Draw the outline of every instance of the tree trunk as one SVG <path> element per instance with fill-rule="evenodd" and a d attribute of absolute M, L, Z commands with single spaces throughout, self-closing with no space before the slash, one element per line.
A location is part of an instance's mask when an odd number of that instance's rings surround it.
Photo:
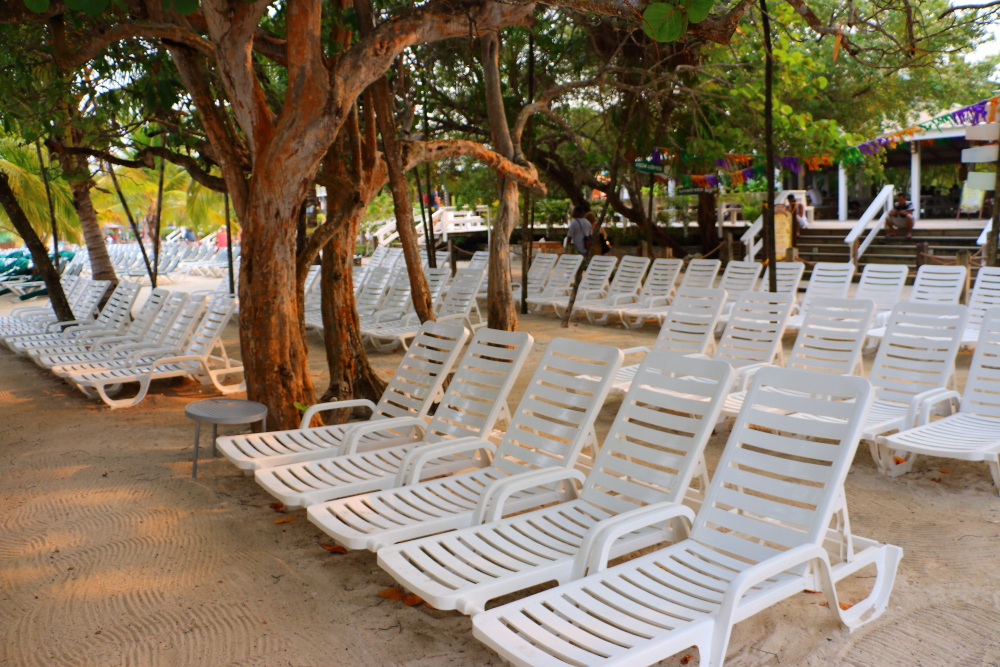
<path fill-rule="evenodd" d="M 329 370 L 329 386 L 320 401 L 347 400 L 365 397 L 377 403 L 386 385 L 371 367 L 361 339 L 359 321 L 355 306 L 352 275 L 353 241 L 356 236 L 361 217 L 361 213 L 340 224 L 323 251 L 321 275 L 322 311 L 325 344 Z M 327 423 L 342 423 L 349 415 L 349 410 L 329 412 L 325 416 Z"/>
<path fill-rule="evenodd" d="M 107 250 L 90 194 L 90 178 L 89 165 L 86 156 L 59 153 L 61 167 L 69 182 L 73 198 L 73 204 L 79 218 L 90 261 L 93 280 L 110 280 L 113 286 L 117 284 L 118 280 Z M 66 133 L 73 145 L 77 145 L 75 133 Z"/>
<path fill-rule="evenodd" d="M 489 284 L 488 289 L 488 326 L 493 329 L 513 331 L 517 329 L 517 316 L 511 288 L 510 256 L 509 240 L 519 218 L 518 189 L 516 183 L 505 177 L 499 177 L 499 208 L 490 239 L 488 267 Z M 494 150 L 508 159 L 514 159 L 514 148 L 505 111 L 498 64 L 499 40 L 495 31 L 481 33 L 481 48 L 487 109 Z"/>
<path fill-rule="evenodd" d="M 256 185 L 247 204 L 241 257 L 240 302 L 240 339 L 249 399 L 268 405 L 268 425 L 275 430 L 297 428 L 300 416 L 293 403 L 310 404 L 314 401 L 313 385 L 308 372 L 308 353 L 299 325 L 295 254 L 296 229 L 295 221 L 304 197 L 274 170 L 281 169 L 274 160 L 263 159 L 259 173 L 255 173 Z"/>
<path fill-rule="evenodd" d="M 708 253 L 719 245 L 720 241 L 718 233 L 716 206 L 716 192 L 698 193 L 698 207 L 697 218 L 701 242 L 702 253 Z"/>
<path fill-rule="evenodd" d="M 56 271 L 50 259 L 46 248 L 35 232 L 9 184 L 8 176 L 0 171 L 0 204 L 13 224 L 17 233 L 24 241 L 31 253 L 34 265 L 41 275 L 47 287 L 51 303 L 56 316 L 61 322 L 75 319 L 62 288 L 59 275 Z"/>

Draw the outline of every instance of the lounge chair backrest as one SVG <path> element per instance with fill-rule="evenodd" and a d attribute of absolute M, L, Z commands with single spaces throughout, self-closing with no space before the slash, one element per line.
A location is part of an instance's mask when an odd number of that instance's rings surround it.
<path fill-rule="evenodd" d="M 891 311 L 885 334 L 880 344 L 869 375 L 878 399 L 907 403 L 915 395 L 934 388 L 945 387 L 954 370 L 955 359 L 967 321 L 967 309 L 962 305 L 944 303 L 900 302 Z"/>
<path fill-rule="evenodd" d="M 157 288 L 152 290 L 134 318 L 126 330 L 127 335 L 143 336 L 170 294 L 168 290 L 161 288 Z"/>
<path fill-rule="evenodd" d="M 689 262 L 681 282 L 681 287 L 708 288 L 712 287 L 721 265 L 720 260 L 694 259 Z"/>
<path fill-rule="evenodd" d="M 427 430 L 425 440 L 430 442 L 463 437 L 487 438 L 506 404 L 507 397 L 533 344 L 533 337 L 524 332 L 510 332 L 482 328 L 475 335 L 456 367 L 455 372 Z"/>
<path fill-rule="evenodd" d="M 590 263 L 587 267 L 579 286 L 579 293 L 592 292 L 605 292 L 608 288 L 611 276 L 617 263 L 617 257 L 609 255 L 600 255 L 592 258 Z M 568 286 L 572 287 L 573 281 Z"/>
<path fill-rule="evenodd" d="M 405 354 L 376 406 L 372 419 L 402 417 L 424 417 L 432 406 L 434 398 L 461 351 L 469 335 L 464 325 L 429 321 L 424 323 Z"/>
<path fill-rule="evenodd" d="M 368 310 L 373 311 L 378 309 L 388 285 L 391 271 L 388 267 L 381 266 L 369 270 L 369 274 L 364 286 L 356 299 L 356 309 L 360 312 Z"/>
<path fill-rule="evenodd" d="M 391 270 L 396 267 L 399 262 L 404 261 L 403 256 L 403 250 L 400 248 L 389 248 L 380 265 Z"/>
<path fill-rule="evenodd" d="M 408 275 L 404 274 L 401 276 L 397 277 L 388 290 L 379 307 L 383 310 L 388 309 L 406 309 L 411 303 L 411 284 Z"/>
<path fill-rule="evenodd" d="M 1000 418 L 1000 396 L 997 392 L 997 388 L 1000 384 L 1000 306 L 988 309 L 979 328 L 980 333 L 968 374 L 959 411 L 996 418 Z"/>
<path fill-rule="evenodd" d="M 683 267 L 683 260 L 672 258 L 658 258 L 652 263 L 639 297 L 665 297 L 672 294 Z"/>
<path fill-rule="evenodd" d="M 215 347 L 221 336 L 235 309 L 235 298 L 231 295 L 214 294 L 208 299 L 202 314 L 200 322 L 188 340 L 184 354 L 207 357 Z"/>
<path fill-rule="evenodd" d="M 797 295 L 801 280 L 805 267 L 804 263 L 800 262 L 779 262 L 776 264 L 777 270 L 777 291 L 792 293 Z M 762 280 L 764 285 L 769 285 L 769 278 L 768 271 L 765 270 Z"/>
<path fill-rule="evenodd" d="M 759 562 L 799 545 L 822 543 L 835 511 L 842 506 L 844 481 L 854 457 L 871 402 L 872 387 L 863 377 L 818 375 L 804 371 L 765 367 L 755 375 L 692 528 L 691 539 L 718 552 L 736 557 L 742 561 Z M 796 418 L 786 411 L 815 416 L 817 420 Z M 801 575 L 808 564 L 792 570 Z"/>
<path fill-rule="evenodd" d="M 104 280 L 99 281 L 89 281 L 72 308 L 75 319 L 92 319 L 95 311 L 98 304 L 110 285 L 110 281 Z"/>
<path fill-rule="evenodd" d="M 649 258 L 633 256 L 626 256 L 621 259 L 608 289 L 608 296 L 621 295 L 633 295 L 638 293 L 642 286 L 642 281 L 650 262 Z"/>
<path fill-rule="evenodd" d="M 544 289 L 550 274 L 561 256 L 554 253 L 539 253 L 532 258 L 528 273 L 528 286 L 529 294 L 540 294 Z"/>
<path fill-rule="evenodd" d="M 904 264 L 867 264 L 863 270 L 855 297 L 859 299 L 870 299 L 874 301 L 876 308 L 876 312 L 888 312 L 898 302 L 908 274 L 908 267 Z"/>
<path fill-rule="evenodd" d="M 735 373 L 727 363 L 690 358 L 659 351 L 652 351 L 644 357 L 605 440 L 581 493 L 582 499 L 616 515 L 650 503 L 683 501 L 733 382 Z M 712 379 L 716 382 L 691 382 L 684 379 L 685 375 Z"/>
<path fill-rule="evenodd" d="M 559 258 L 552 270 L 545 285 L 544 292 L 561 296 L 565 290 L 570 289 L 575 281 L 576 272 L 584 257 L 581 255 L 576 255 L 562 254 Z"/>
<path fill-rule="evenodd" d="M 794 295 L 787 293 L 773 293 L 756 291 L 743 293 L 733 306 L 726 328 L 719 342 L 714 358 L 720 361 L 724 361 L 737 368 L 748 365 L 762 363 L 772 363 L 781 348 L 781 341 L 787 321 L 794 303 Z"/>
<path fill-rule="evenodd" d="M 969 299 L 969 311 L 968 328 L 979 329 L 988 309 L 1000 305 L 1000 267 L 981 267 L 978 271 L 976 281 Z"/>
<path fill-rule="evenodd" d="M 870 299 L 818 297 L 814 299 L 811 307 L 805 317 L 785 367 L 828 373 L 847 375 L 853 374 L 860 365 L 862 351 L 875 310 L 875 303 Z"/>
<path fill-rule="evenodd" d="M 736 301 L 741 294 L 755 289 L 763 268 L 761 263 L 754 261 L 732 261 L 727 264 L 720 281 L 719 288 L 725 290 L 729 301 Z"/>
<path fill-rule="evenodd" d="M 200 320 L 200 316 L 206 305 L 205 296 L 196 295 L 187 299 L 179 308 L 173 311 L 173 317 L 168 326 L 160 334 L 156 342 L 158 346 L 182 348 L 192 332 Z M 146 336 L 155 331 L 156 320 Z M 160 312 L 166 314 L 167 303 Z"/>
<path fill-rule="evenodd" d="M 511 475 L 548 466 L 573 466 L 583 446 L 589 439 L 593 425 L 623 359 L 623 353 L 618 348 L 556 337 L 549 344 L 530 381 L 496 452 L 492 466 Z"/>
<path fill-rule="evenodd" d="M 428 289 L 432 300 L 436 302 L 443 293 L 451 279 L 450 267 L 440 267 L 435 269 L 426 269 L 425 273 L 428 285 Z"/>
<path fill-rule="evenodd" d="M 132 306 L 140 290 L 140 284 L 120 280 L 97 318 L 97 323 L 112 328 L 120 328 L 127 322 L 130 315 Z"/>
<path fill-rule="evenodd" d="M 371 256 L 369 257 L 368 266 L 379 266 L 388 252 L 389 247 L 380 245 L 374 249 Z"/>
<path fill-rule="evenodd" d="M 918 269 L 917 275 L 911 292 L 910 301 L 917 302 L 957 303 L 967 280 L 967 268 L 963 266 L 948 266 L 925 264 Z"/>
<path fill-rule="evenodd" d="M 814 266 L 803 300 L 801 308 L 802 313 L 806 313 L 813 299 L 823 296 L 839 298 L 845 298 L 856 269 L 852 263 L 838 263 L 820 262 Z"/>
<path fill-rule="evenodd" d="M 486 269 L 470 269 L 466 268 L 458 271 L 448 287 L 438 313 L 440 317 L 451 315 L 467 316 L 476 302 L 476 296 L 486 273 Z"/>
<path fill-rule="evenodd" d="M 681 287 L 674 298 L 666 315 L 653 349 L 682 354 L 705 354 L 714 340 L 714 333 L 723 307 L 726 301 L 726 294 L 724 290 L 713 288 L 685 288 Z"/>
<path fill-rule="evenodd" d="M 476 251 L 468 263 L 468 268 L 483 268 L 487 267 L 489 254 L 488 251 Z"/>

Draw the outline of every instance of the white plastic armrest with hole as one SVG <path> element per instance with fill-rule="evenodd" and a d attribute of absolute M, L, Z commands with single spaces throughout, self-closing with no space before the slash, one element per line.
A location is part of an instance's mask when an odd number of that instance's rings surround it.
<path fill-rule="evenodd" d="M 916 420 L 913 425 L 920 426 L 929 423 L 931 414 L 934 408 L 945 402 L 950 402 L 955 401 L 951 405 L 954 414 L 956 404 L 960 403 L 961 399 L 961 394 L 953 390 L 940 390 L 924 398 L 918 407 Z"/>
<path fill-rule="evenodd" d="M 578 302 L 581 302 L 593 299 L 601 299 L 606 296 L 606 292 L 603 290 L 590 290 L 586 291 L 578 292 L 577 299 Z"/>
<path fill-rule="evenodd" d="M 197 355 L 178 355 L 174 356 L 168 356 L 157 358 L 149 364 L 150 371 L 155 373 L 157 368 L 163 365 L 174 363 L 196 362 L 207 371 L 209 370 L 204 357 Z"/>
<path fill-rule="evenodd" d="M 310 406 L 304 413 L 299 428 L 304 429 L 308 429 L 312 419 L 316 414 L 324 411 L 360 407 L 368 407 L 374 414 L 376 410 L 376 406 L 370 399 L 355 399 L 349 400 L 320 403 Z"/>
<path fill-rule="evenodd" d="M 744 391 L 748 390 L 750 382 L 758 371 L 763 368 L 772 365 L 768 363 L 758 363 L 736 368 L 735 369 L 735 379 L 734 386 L 738 387 L 737 391 Z"/>
<path fill-rule="evenodd" d="M 489 484 L 480 496 L 472 517 L 472 525 L 499 520 L 502 516 L 503 506 L 509 497 L 515 493 L 534 487 L 561 481 L 576 480 L 582 485 L 585 479 L 583 472 L 575 469 L 554 466 L 540 469 L 496 480 Z"/>
<path fill-rule="evenodd" d="M 408 453 L 400 464 L 394 480 L 394 487 L 406 486 L 418 482 L 424 466 L 432 460 L 442 457 L 479 449 L 488 451 L 492 454 L 496 449 L 496 445 L 478 437 L 463 438 L 421 446 Z"/>
<path fill-rule="evenodd" d="M 414 441 L 421 440 L 425 435 L 428 424 L 424 419 L 417 417 L 398 417 L 400 418 L 379 419 L 354 425 L 349 425 L 349 429 L 345 432 L 340 449 L 340 455 L 347 455 L 356 453 L 362 437 L 369 434 L 389 429 L 398 429 L 412 428 L 417 430 Z"/>
<path fill-rule="evenodd" d="M 381 310 L 375 312 L 372 317 L 375 324 L 391 319 L 400 319 L 408 312 L 404 309 L 400 308 L 392 308 L 390 309 Z"/>
<path fill-rule="evenodd" d="M 161 359 L 179 355 L 181 350 L 177 348 L 165 348 L 143 349 L 139 348 L 127 355 L 125 363 L 130 366 L 135 366 L 140 358 L 148 358 L 150 366 L 154 363 L 159 363 Z M 130 346 L 121 346 L 125 348 Z"/>
<path fill-rule="evenodd" d="M 610 297 L 610 305 L 616 305 L 635 303 L 639 297 L 635 294 L 618 294 Z"/>
<path fill-rule="evenodd" d="M 604 520 L 589 529 L 585 535 L 574 562 L 572 580 L 606 569 L 611 548 L 618 539 L 633 531 L 680 517 L 686 519 L 686 528 L 690 528 L 696 514 L 691 508 L 679 503 L 669 502 L 661 502 L 634 509 Z"/>
<path fill-rule="evenodd" d="M 50 313 L 52 312 L 50 308 L 44 308 L 36 306 L 28 306 L 24 307 L 16 308 L 10 312 L 10 317 L 22 317 L 26 314 L 35 313 Z"/>
<path fill-rule="evenodd" d="M 636 354 L 640 353 L 647 354 L 651 351 L 647 346 L 638 346 L 636 347 L 622 349 L 622 353 L 626 356 L 632 354 Z"/>
<path fill-rule="evenodd" d="M 75 320 L 53 322 L 46 326 L 46 332 L 57 332 L 73 326 L 95 325 L 97 323 L 92 319 L 86 319 L 82 320 L 74 319 Z"/>
<path fill-rule="evenodd" d="M 942 387 L 939 387 L 916 394 L 911 398 L 904 423 L 899 430 L 904 430 L 918 425 L 917 420 L 924 402 L 933 399 L 939 394 L 950 391 Z"/>

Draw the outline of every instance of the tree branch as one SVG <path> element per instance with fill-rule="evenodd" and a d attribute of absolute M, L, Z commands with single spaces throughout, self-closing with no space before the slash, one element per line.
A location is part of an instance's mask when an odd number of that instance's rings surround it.
<path fill-rule="evenodd" d="M 73 69 L 90 61 L 109 45 L 115 42 L 132 38 L 162 39 L 192 47 L 205 55 L 212 57 L 216 54 L 212 44 L 194 32 L 170 23 L 147 21 L 131 21 L 133 22 L 120 23 L 105 29 L 99 29 L 85 45 L 56 59 L 56 64 L 63 69 Z"/>

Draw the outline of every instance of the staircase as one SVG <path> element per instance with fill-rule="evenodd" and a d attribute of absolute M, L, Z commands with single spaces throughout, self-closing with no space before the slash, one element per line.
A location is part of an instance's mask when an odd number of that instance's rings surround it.
<path fill-rule="evenodd" d="M 916 265 L 916 247 L 918 243 L 927 243 L 929 254 L 950 259 L 954 258 L 958 251 L 965 250 L 973 254 L 980 250 L 977 240 L 980 234 L 977 229 L 935 228 L 915 229 L 913 239 L 887 237 L 881 230 L 859 260 L 859 269 L 870 263 L 905 264 L 915 271 Z M 799 257 L 810 262 L 846 262 L 850 260 L 849 246 L 844 242 L 851 229 L 831 229 L 814 228 L 801 231 L 798 243 Z"/>

